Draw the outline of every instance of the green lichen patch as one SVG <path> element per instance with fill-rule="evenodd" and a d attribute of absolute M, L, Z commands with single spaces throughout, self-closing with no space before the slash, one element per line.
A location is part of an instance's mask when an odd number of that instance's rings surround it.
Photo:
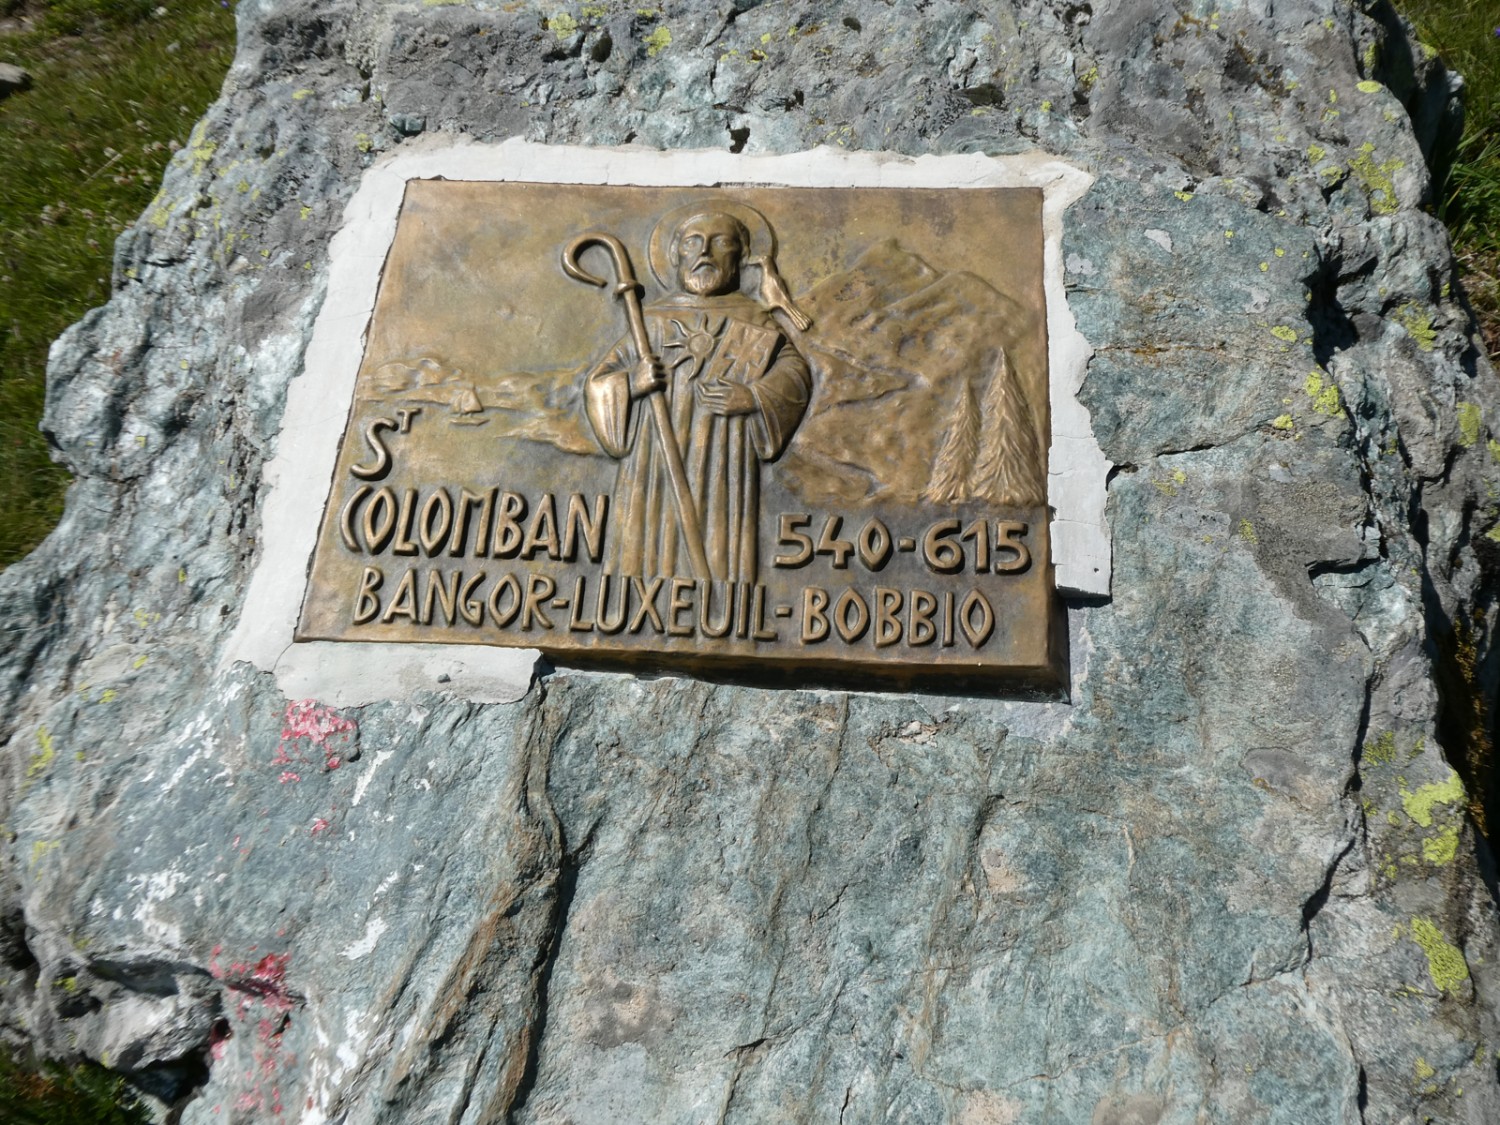
<path fill-rule="evenodd" d="M 1436 332 L 1431 314 L 1415 302 L 1408 302 L 1394 310 L 1393 317 L 1412 337 L 1421 351 L 1432 351 L 1436 341 Z"/>
<path fill-rule="evenodd" d="M 1400 158 L 1377 163 L 1374 156 L 1375 146 L 1369 141 L 1361 146 L 1358 154 L 1349 163 L 1349 169 L 1368 193 L 1371 209 L 1377 214 L 1391 214 L 1399 208 L 1399 202 L 1392 176 L 1406 165 Z"/>
<path fill-rule="evenodd" d="M 663 24 L 657 27 L 646 37 L 645 41 L 648 56 L 655 57 L 668 47 L 672 41 L 671 31 Z"/>
<path fill-rule="evenodd" d="M 1479 442 L 1483 422 L 1482 409 L 1478 404 L 1467 402 L 1459 402 L 1456 409 L 1461 444 L 1466 448 L 1471 448 Z"/>
<path fill-rule="evenodd" d="M 1434 923 L 1426 917 L 1413 916 L 1410 925 L 1411 937 L 1427 957 L 1430 977 L 1437 988 L 1442 991 L 1452 993 L 1469 977 L 1469 970 L 1461 950 L 1447 941 Z"/>
<path fill-rule="evenodd" d="M 1385 765 L 1394 761 L 1397 754 L 1396 737 L 1393 731 L 1383 731 L 1364 744 L 1362 755 L 1364 761 L 1372 765 Z"/>
<path fill-rule="evenodd" d="M 543 25 L 553 32 L 559 42 L 567 42 L 578 30 L 578 22 L 572 15 L 566 12 L 560 12 L 548 18 Z"/>
<path fill-rule="evenodd" d="M 1407 816 L 1420 827 L 1429 828 L 1433 823 L 1433 810 L 1440 805 L 1460 806 L 1465 798 L 1465 790 L 1462 781 L 1456 771 L 1451 770 L 1448 779 L 1442 782 L 1436 782 L 1421 786 L 1414 791 L 1408 791 L 1404 785 L 1400 789 L 1402 804 Z"/>
<path fill-rule="evenodd" d="M 36 731 L 36 740 L 39 748 L 37 753 L 30 759 L 26 774 L 28 780 L 34 779 L 48 768 L 55 759 L 55 748 L 52 737 L 45 726 L 39 726 Z"/>
<path fill-rule="evenodd" d="M 217 142 L 207 139 L 206 134 L 207 124 L 206 119 L 202 119 L 195 125 L 187 146 L 192 163 L 193 175 L 201 175 L 211 161 L 217 150 Z"/>
<path fill-rule="evenodd" d="M 1330 379 L 1325 382 L 1323 372 L 1315 370 L 1309 373 L 1304 383 L 1304 392 L 1313 400 L 1312 408 L 1315 412 L 1331 417 L 1339 415 L 1341 411 L 1341 400 L 1337 385 Z"/>
<path fill-rule="evenodd" d="M 1422 840 L 1422 851 L 1424 859 L 1437 866 L 1443 866 L 1452 862 L 1457 853 L 1459 841 L 1459 828 L 1456 823 L 1442 826 L 1434 836 Z"/>

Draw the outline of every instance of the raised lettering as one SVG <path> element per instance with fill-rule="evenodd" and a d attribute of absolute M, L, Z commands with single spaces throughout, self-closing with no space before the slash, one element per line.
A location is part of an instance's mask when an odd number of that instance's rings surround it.
<path fill-rule="evenodd" d="M 393 491 L 387 486 L 377 491 L 365 507 L 361 524 L 367 552 L 371 554 L 379 554 L 384 548 L 394 530 L 396 519 L 396 503 Z"/>
<path fill-rule="evenodd" d="M 369 485 L 359 485 L 341 511 L 339 525 L 341 536 L 346 547 L 352 552 L 360 553 L 360 546 L 355 537 L 353 523 L 354 517 L 359 504 L 373 491 Z"/>
<path fill-rule="evenodd" d="M 437 553 L 442 547 L 448 535 L 453 515 L 453 503 L 445 488 L 439 487 L 428 498 L 423 505 L 419 522 L 419 536 L 422 548 L 429 557 Z"/>
<path fill-rule="evenodd" d="M 356 598 L 352 621 L 356 625 L 367 624 L 378 616 L 380 609 L 380 602 L 374 591 L 379 589 L 383 581 L 383 575 L 380 569 L 372 566 L 365 566 L 362 573 L 359 590 Z"/>
<path fill-rule="evenodd" d="M 835 515 L 826 518 L 816 548 L 817 554 L 829 554 L 833 556 L 832 566 L 837 569 L 846 569 L 850 555 L 854 552 L 854 544 L 837 537 L 842 526 L 842 517 Z"/>
<path fill-rule="evenodd" d="M 830 628 L 826 613 L 830 601 L 828 591 L 818 587 L 805 587 L 803 591 L 802 606 L 802 621 L 800 639 L 804 644 L 820 642 L 828 637 Z"/>
<path fill-rule="evenodd" d="M 539 622 L 543 628 L 551 630 L 554 626 L 542 609 L 543 603 L 550 599 L 556 590 L 556 583 L 549 575 L 530 573 L 520 628 L 529 632 L 533 618 Z"/>
<path fill-rule="evenodd" d="M 858 547 L 861 559 L 867 569 L 877 572 L 883 569 L 892 551 L 892 540 L 888 527 L 878 518 L 872 518 L 862 528 L 858 538 Z"/>
<path fill-rule="evenodd" d="M 876 586 L 875 593 L 876 614 L 875 619 L 874 643 L 877 648 L 887 647 L 898 642 L 902 636 L 902 624 L 899 616 L 903 603 L 903 594 L 895 589 Z"/>
<path fill-rule="evenodd" d="M 522 544 L 521 557 L 527 559 L 534 558 L 538 551 L 544 549 L 549 557 L 555 559 L 559 557 L 559 546 L 556 525 L 555 504 L 553 494 L 547 491 L 543 496 L 534 513 Z"/>
<path fill-rule="evenodd" d="M 482 601 L 473 598 L 474 589 L 485 579 L 485 573 L 481 571 L 464 582 L 460 593 L 459 606 L 459 611 L 464 621 L 472 626 L 480 626 L 483 621 L 484 605 Z"/>
<path fill-rule="evenodd" d="M 792 513 L 780 515 L 778 546 L 792 548 L 791 553 L 775 555 L 772 565 L 779 567 L 796 568 L 804 565 L 813 558 L 813 544 L 811 538 L 800 531 L 810 524 L 811 516 L 805 513 Z"/>
<path fill-rule="evenodd" d="M 485 555 L 487 546 L 487 521 L 486 508 L 492 508 L 495 490 L 491 489 L 488 494 L 474 493 L 463 487 L 455 508 L 447 551 L 449 556 L 463 556 L 467 547 L 470 509 L 475 505 L 481 505 L 481 515 L 475 550 L 476 555 Z"/>
<path fill-rule="evenodd" d="M 829 603 L 829 595 L 826 590 L 818 587 L 805 587 L 803 591 L 802 606 L 802 621 L 800 639 L 804 645 L 822 641 L 828 637 L 830 628 L 826 613 Z"/>
<path fill-rule="evenodd" d="M 751 616 L 754 623 L 752 634 L 752 639 L 759 641 L 773 641 L 779 638 L 775 631 L 765 628 L 765 586 L 756 583 L 753 592 L 753 607 Z"/>
<path fill-rule="evenodd" d="M 936 636 L 936 627 L 933 622 L 933 617 L 938 605 L 937 597 L 927 591 L 918 589 L 912 591 L 910 596 L 907 635 L 907 643 L 912 646 L 921 646 L 931 643 Z"/>
<path fill-rule="evenodd" d="M 995 546 L 997 552 L 1009 551 L 1014 553 L 1014 557 L 996 561 L 994 570 L 999 573 L 1017 573 L 1026 570 L 1031 560 L 1028 545 L 1019 539 L 1028 532 L 1028 524 L 1020 521 L 997 521 Z"/>
<path fill-rule="evenodd" d="M 692 600 L 689 595 L 696 589 L 696 580 L 684 578 L 672 578 L 669 597 L 667 621 L 667 631 L 670 635 L 681 636 L 692 635 L 691 613 L 693 608 Z M 689 624 L 681 625 L 677 619 L 682 612 L 687 612 L 690 616 Z"/>
<path fill-rule="evenodd" d="M 604 532 L 608 501 L 608 495 L 598 493 L 594 498 L 594 508 L 591 516 L 582 495 L 575 493 L 569 499 L 562 544 L 561 557 L 567 561 L 573 561 L 576 557 L 578 537 L 582 536 L 589 560 L 596 563 L 601 559 L 604 542 Z"/>
<path fill-rule="evenodd" d="M 856 590 L 851 587 L 845 590 L 834 607 L 833 622 L 841 638 L 847 644 L 853 644 L 862 637 L 869 624 L 868 606 Z"/>
<path fill-rule="evenodd" d="M 499 628 L 505 628 L 515 619 L 521 607 L 522 599 L 519 583 L 513 574 L 507 573 L 498 580 L 490 593 L 487 604 L 491 617 Z M 501 609 L 501 593 L 508 590 L 511 598 L 509 608 Z"/>
<path fill-rule="evenodd" d="M 525 498 L 515 493 L 505 492 L 501 495 L 499 508 L 495 522 L 492 554 L 497 558 L 509 558 L 515 556 L 520 550 L 523 534 L 519 521 L 525 514 L 527 507 Z"/>
<path fill-rule="evenodd" d="M 977 590 L 971 590 L 963 602 L 958 615 L 958 620 L 963 633 L 973 648 L 978 649 L 986 642 L 993 630 L 995 623 L 995 618 L 992 608 L 984 595 Z M 974 619 L 974 611 L 978 609 L 979 617 L 977 623 Z"/>
<path fill-rule="evenodd" d="M 434 600 L 441 607 L 445 621 L 450 626 L 454 624 L 459 588 L 462 577 L 461 572 L 456 571 L 452 573 L 451 579 L 445 586 L 443 570 L 434 568 L 428 572 L 420 623 L 426 625 L 431 624 L 433 620 Z"/>
<path fill-rule="evenodd" d="M 745 583 L 735 583 L 735 622 L 734 635 L 742 639 L 747 637 L 749 628 L 749 585 Z"/>
<path fill-rule="evenodd" d="M 594 628 L 593 622 L 583 619 L 582 615 L 584 600 L 585 577 L 579 575 L 575 581 L 572 605 L 568 625 L 569 632 L 591 632 Z"/>
<path fill-rule="evenodd" d="M 394 595 L 381 618 L 382 623 L 388 624 L 396 617 L 405 617 L 412 624 L 417 624 L 416 588 L 417 572 L 409 568 L 398 584 Z"/>
<path fill-rule="evenodd" d="M 655 607 L 655 600 L 665 581 L 660 577 L 653 579 L 648 588 L 639 577 L 630 577 L 630 586 L 640 601 L 640 605 L 630 623 L 628 632 L 635 635 L 640 629 L 648 615 L 656 632 L 662 634 L 665 630 L 662 620 Z"/>
<path fill-rule="evenodd" d="M 417 489 L 409 488 L 403 494 L 395 539 L 392 545 L 392 553 L 399 555 L 416 555 L 418 551 L 417 544 L 411 539 L 415 514 Z"/>
<path fill-rule="evenodd" d="M 596 627 L 599 632 L 610 635 L 617 633 L 624 627 L 628 605 L 628 582 L 621 580 L 614 584 L 619 593 L 618 610 L 612 617 L 606 614 L 612 580 L 617 577 L 605 573 L 600 579 L 599 593 L 596 599 L 595 617 Z"/>
<path fill-rule="evenodd" d="M 715 639 L 725 637 L 729 632 L 732 624 L 733 584 L 717 580 L 701 580 L 700 585 L 698 630 L 703 636 Z M 711 601 L 714 592 L 720 586 L 724 587 L 722 622 L 712 622 Z"/>
<path fill-rule="evenodd" d="M 975 546 L 975 560 L 974 569 L 976 573 L 987 573 L 990 568 L 990 550 L 987 521 L 982 519 L 972 522 L 961 534 L 960 539 L 972 541 Z"/>
<path fill-rule="evenodd" d="M 931 570 L 941 573 L 950 573 L 960 570 L 964 563 L 964 551 L 954 537 L 961 525 L 958 519 L 943 519 L 931 525 L 924 535 L 921 546 L 923 560 Z"/>
<path fill-rule="evenodd" d="M 355 477 L 365 480 L 376 480 L 381 479 L 388 474 L 392 463 L 391 457 L 380 436 L 380 430 L 397 430 L 397 423 L 394 419 L 376 418 L 370 422 L 365 431 L 366 441 L 375 455 L 375 461 L 367 465 L 351 465 L 350 471 Z"/>

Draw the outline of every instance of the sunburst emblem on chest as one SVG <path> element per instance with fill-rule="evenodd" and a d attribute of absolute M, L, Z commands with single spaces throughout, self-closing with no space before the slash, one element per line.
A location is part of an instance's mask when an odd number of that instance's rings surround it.
<path fill-rule="evenodd" d="M 706 314 L 699 313 L 696 318 L 669 318 L 668 324 L 674 333 L 663 340 L 662 348 L 666 365 L 674 370 L 685 363 L 692 362 L 688 378 L 695 378 L 701 370 L 704 362 L 713 354 L 719 333 L 724 326 L 724 318 L 711 318 Z"/>

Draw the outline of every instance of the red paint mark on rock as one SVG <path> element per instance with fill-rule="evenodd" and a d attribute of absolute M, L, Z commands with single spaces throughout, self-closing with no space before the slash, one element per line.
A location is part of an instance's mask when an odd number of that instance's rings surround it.
<path fill-rule="evenodd" d="M 208 969 L 236 1001 L 228 1018 L 215 1025 L 210 1036 L 210 1057 L 216 1062 L 227 1058 L 231 1085 L 239 1087 L 233 1105 L 239 1112 L 273 1117 L 283 1114 L 281 1086 L 286 1080 L 286 1072 L 297 1064 L 297 1056 L 282 1043 L 292 1021 L 292 1012 L 302 1000 L 289 989 L 286 978 L 291 958 L 290 952 L 269 953 L 256 960 L 233 961 L 226 967 L 220 964 L 221 945 L 214 947 Z"/>
<path fill-rule="evenodd" d="M 221 1060 L 226 1053 L 228 1041 L 234 1036 L 227 1020 L 217 1020 L 211 1028 L 209 1042 L 209 1050 L 211 1059 L 216 1062 Z"/>
<path fill-rule="evenodd" d="M 338 769 L 347 757 L 357 733 L 357 726 L 353 721 L 311 699 L 287 703 L 278 751 L 272 765 L 288 765 L 295 762 L 312 763 L 309 751 L 320 756 L 325 770 Z"/>
<path fill-rule="evenodd" d="M 329 830 L 330 826 L 330 822 L 325 818 L 319 817 L 314 820 L 310 830 L 310 835 L 315 837 Z"/>

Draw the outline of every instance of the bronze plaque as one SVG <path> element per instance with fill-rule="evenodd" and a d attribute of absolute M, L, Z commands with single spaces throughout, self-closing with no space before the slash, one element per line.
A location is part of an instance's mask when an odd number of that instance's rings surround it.
<path fill-rule="evenodd" d="M 1045 464 L 1049 440 L 1041 191 L 1033 189 L 670 188 L 411 180 L 385 267 L 313 562 L 297 639 L 488 644 L 539 648 L 562 661 L 835 683 L 954 684 L 984 680 L 1055 689 L 1060 683 L 1060 632 L 1049 551 Z"/>

